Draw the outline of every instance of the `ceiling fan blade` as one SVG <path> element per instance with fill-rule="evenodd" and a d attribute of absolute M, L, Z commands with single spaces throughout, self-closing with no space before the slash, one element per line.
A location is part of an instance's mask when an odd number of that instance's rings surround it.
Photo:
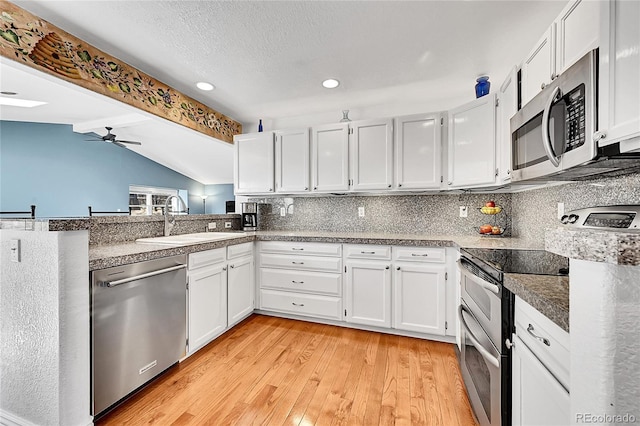
<path fill-rule="evenodd" d="M 126 146 L 120 143 L 118 142 L 120 141 L 110 141 L 114 144 L 120 147 L 125 148 L 126 148 Z"/>
<path fill-rule="evenodd" d="M 124 143 L 128 144 L 139 145 L 143 145 L 139 142 L 135 141 L 119 140 L 115 140 L 114 142 Z"/>

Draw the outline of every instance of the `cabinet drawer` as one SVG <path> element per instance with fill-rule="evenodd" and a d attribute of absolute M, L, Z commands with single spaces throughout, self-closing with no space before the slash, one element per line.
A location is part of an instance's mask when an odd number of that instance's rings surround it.
<path fill-rule="evenodd" d="M 251 255 L 253 251 L 253 242 L 244 243 L 235 245 L 231 245 L 227 247 L 227 259 L 231 259 L 247 255 Z"/>
<path fill-rule="evenodd" d="M 278 269 L 274 269 L 260 268 L 260 284 L 261 288 L 268 288 L 293 291 L 309 292 L 340 296 L 342 292 L 342 274 Z"/>
<path fill-rule="evenodd" d="M 260 248 L 261 252 L 284 253 L 292 253 L 298 255 L 310 255 L 333 256 L 341 256 L 342 252 L 340 244 L 313 243 L 282 241 L 265 241 L 260 243 Z"/>
<path fill-rule="evenodd" d="M 340 273 L 341 271 L 342 263 L 341 258 L 305 256 L 296 256 L 265 253 L 260 253 L 260 267 L 279 268 L 302 270 L 314 270 L 319 271 Z"/>
<path fill-rule="evenodd" d="M 193 253 L 189 254 L 188 259 L 188 269 L 191 270 L 204 266 L 221 262 L 224 262 L 226 259 L 226 248 L 219 248 L 216 249 Z"/>
<path fill-rule="evenodd" d="M 324 318 L 342 320 L 342 300 L 338 297 L 305 294 L 290 292 L 270 290 L 261 290 L 261 309 L 266 310 L 283 312 L 306 316 Z"/>
<path fill-rule="evenodd" d="M 429 262 L 436 263 L 444 263 L 446 250 L 444 248 L 410 247 L 393 247 L 393 256 L 394 260 L 399 261 Z"/>
<path fill-rule="evenodd" d="M 569 389 L 570 348 L 569 334 L 538 311 L 520 298 L 516 296 L 515 309 L 515 322 L 517 335 L 546 367 L 562 384 L 567 389 Z"/>
<path fill-rule="evenodd" d="M 345 254 L 346 258 L 353 259 L 370 259 L 391 260 L 391 246 L 369 245 L 344 245 Z"/>

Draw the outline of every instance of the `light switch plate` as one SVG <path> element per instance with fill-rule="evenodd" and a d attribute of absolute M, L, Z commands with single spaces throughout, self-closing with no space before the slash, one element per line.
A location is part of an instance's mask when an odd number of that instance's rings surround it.
<path fill-rule="evenodd" d="M 565 213 L 565 207 L 563 202 L 558 202 L 557 205 L 558 210 L 557 213 L 557 218 L 560 219 Z"/>
<path fill-rule="evenodd" d="M 459 209 L 459 217 L 464 218 L 468 217 L 468 207 L 466 206 L 460 206 Z"/>
<path fill-rule="evenodd" d="M 286 211 L 285 207 L 280 207 L 280 215 L 281 217 L 285 217 L 286 215 Z"/>
<path fill-rule="evenodd" d="M 359 207 L 358 208 L 358 216 L 361 217 L 365 217 L 365 211 L 363 206 Z"/>
<path fill-rule="evenodd" d="M 10 241 L 10 260 L 17 263 L 20 262 L 20 240 L 18 239 L 13 239 L 11 240 Z"/>
<path fill-rule="evenodd" d="M 209 223 L 208 224 L 208 229 L 211 230 L 216 229 L 217 225 L 216 222 L 211 222 Z"/>
<path fill-rule="evenodd" d="M 228 229 L 232 227 L 232 223 L 230 222 L 224 222 L 226 223 L 224 225 L 226 229 Z"/>

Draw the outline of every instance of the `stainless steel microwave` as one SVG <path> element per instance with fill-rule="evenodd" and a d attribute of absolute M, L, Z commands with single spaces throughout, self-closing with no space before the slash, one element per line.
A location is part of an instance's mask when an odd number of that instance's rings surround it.
<path fill-rule="evenodd" d="M 640 154 L 620 154 L 619 144 L 600 149 L 594 135 L 597 129 L 598 50 L 592 50 L 548 85 L 511 118 L 512 181 L 545 180 L 580 180 L 591 179 L 608 175 L 618 175 L 640 171 Z"/>

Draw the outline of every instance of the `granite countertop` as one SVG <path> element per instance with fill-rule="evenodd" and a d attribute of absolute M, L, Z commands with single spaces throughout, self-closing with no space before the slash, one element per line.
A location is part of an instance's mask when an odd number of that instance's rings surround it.
<path fill-rule="evenodd" d="M 592 261 L 620 265 L 636 266 L 640 265 L 640 232 L 616 231 L 589 229 L 570 229 L 559 227 L 545 232 L 545 250 L 573 259 Z"/>
<path fill-rule="evenodd" d="M 504 287 L 528 303 L 564 330 L 569 332 L 569 277 L 565 276 L 551 276 L 520 274 L 504 274 Z"/>

